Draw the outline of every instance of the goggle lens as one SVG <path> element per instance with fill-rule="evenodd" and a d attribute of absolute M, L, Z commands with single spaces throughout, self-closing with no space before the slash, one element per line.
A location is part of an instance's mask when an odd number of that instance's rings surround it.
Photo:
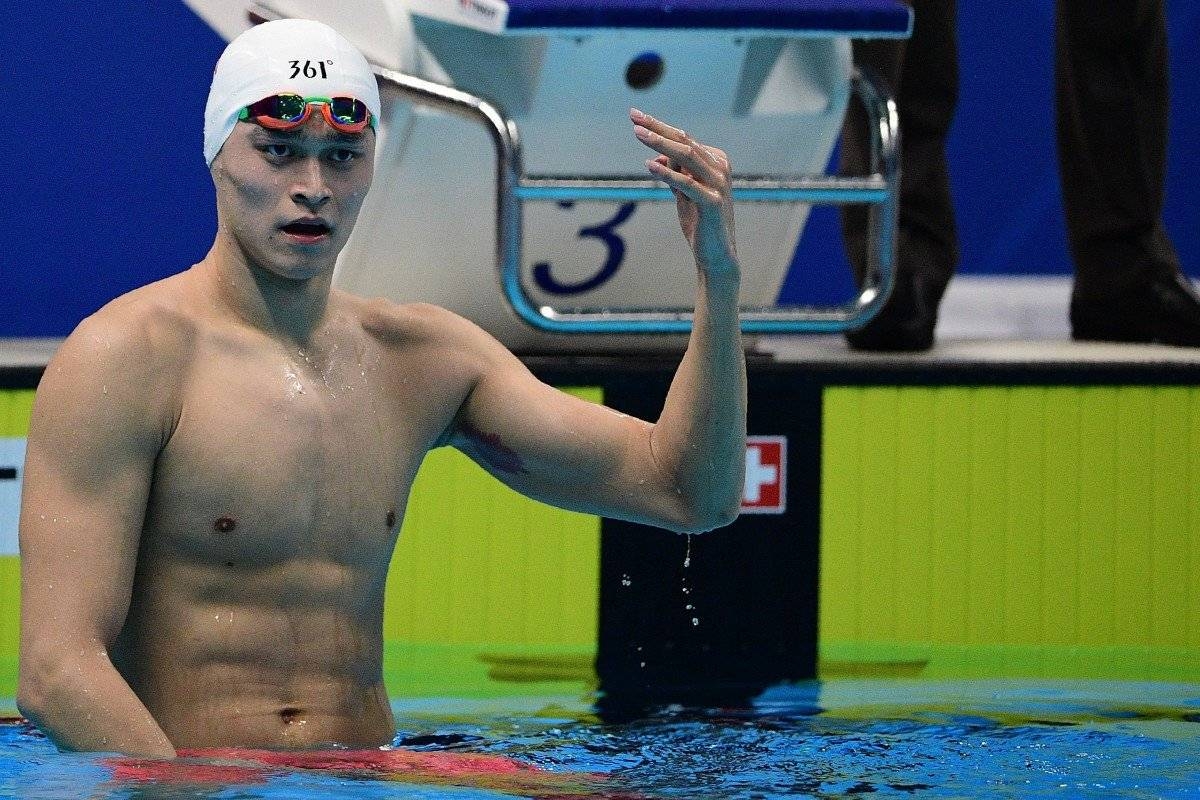
<path fill-rule="evenodd" d="M 271 98 L 266 98 L 266 102 L 273 107 L 273 112 L 267 115 L 284 121 L 298 121 L 306 115 L 307 104 L 304 99 L 298 95 L 277 95 Z"/>
<path fill-rule="evenodd" d="M 367 119 L 369 113 L 364 103 L 356 99 L 348 97 L 336 97 L 331 99 L 328 105 L 330 112 L 334 119 L 345 125 L 350 125 L 362 123 Z"/>

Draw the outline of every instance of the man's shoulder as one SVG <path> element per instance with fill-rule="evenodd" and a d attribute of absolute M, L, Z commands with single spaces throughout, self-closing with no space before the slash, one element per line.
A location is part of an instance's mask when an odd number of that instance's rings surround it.
<path fill-rule="evenodd" d="M 347 295 L 354 307 L 363 329 L 370 335 L 389 345 L 416 345 L 444 343 L 488 335 L 467 319 L 445 308 L 429 303 L 397 303 L 384 298 L 358 298 Z"/>
<path fill-rule="evenodd" d="M 396 303 L 382 298 L 360 299 L 358 318 L 364 332 L 406 369 L 412 369 L 414 365 L 440 375 L 461 378 L 471 382 L 486 374 L 493 374 L 498 370 L 511 370 L 519 363 L 499 341 L 469 319 L 442 307 L 427 303 Z"/>
<path fill-rule="evenodd" d="M 80 322 L 64 343 L 60 352 L 87 355 L 89 361 L 97 367 L 109 365 L 135 371 L 140 367 L 153 367 L 180 355 L 194 337 L 196 324 L 189 311 L 181 285 L 181 275 L 176 275 L 135 289 L 114 299 Z"/>
<path fill-rule="evenodd" d="M 174 418 L 184 367 L 190 351 L 188 317 L 180 306 L 178 292 L 170 283 L 158 282 L 118 297 L 79 323 L 51 359 L 40 382 L 34 415 L 44 426 L 77 426 L 82 419 L 89 420 L 89 431 L 115 431 L 151 449 L 166 439 Z"/>

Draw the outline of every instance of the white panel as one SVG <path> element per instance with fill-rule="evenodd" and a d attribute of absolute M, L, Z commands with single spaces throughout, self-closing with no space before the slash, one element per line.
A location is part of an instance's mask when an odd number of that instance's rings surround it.
<path fill-rule="evenodd" d="M 356 45 L 371 62 L 393 69 L 412 73 L 416 63 L 416 47 L 411 21 L 404 3 L 399 0 L 358 0 L 354 3 L 335 3 L 328 0 L 200 0 L 184 0 L 186 5 L 228 42 L 252 26 L 250 13 L 259 7 L 270 15 L 288 18 L 308 18 L 328 24 Z"/>
<path fill-rule="evenodd" d="M 410 13 L 429 17 L 460 26 L 499 35 L 505 29 L 508 13 L 508 4 L 502 0 L 419 0 L 408 0 L 405 4 Z"/>
<path fill-rule="evenodd" d="M 319 19 L 338 28 L 374 61 L 411 73 L 421 65 L 467 90 L 498 101 L 519 125 L 527 174 L 641 175 L 650 152 L 633 138 L 626 110 L 632 105 L 686 128 L 693 136 L 728 150 L 736 172 L 742 175 L 822 173 L 839 132 L 848 97 L 849 45 L 842 39 L 792 39 L 745 31 L 627 29 L 538 36 L 497 36 L 424 17 L 414 26 L 402 0 L 333 3 L 326 0 L 262 0 L 263 5 L 283 14 Z M 436 113 L 415 112 L 384 85 L 374 185 L 333 279 L 336 286 L 356 293 L 437 303 L 472 318 L 514 349 L 609 349 L 614 338 L 540 335 L 518 320 L 503 299 L 494 265 L 494 152 L 490 138 L 473 123 Z M 534 301 L 562 307 L 674 308 L 691 306 L 694 295 L 694 264 L 679 232 L 673 205 L 644 203 L 609 236 L 587 231 L 615 218 L 620 204 L 582 203 L 573 206 L 526 204 L 523 273 L 529 287 L 535 264 L 548 261 L 554 281 L 568 285 L 597 274 L 608 257 L 624 247 L 624 257 L 613 279 L 589 291 L 562 296 L 531 288 Z M 805 204 L 740 204 L 737 212 L 744 306 L 774 303 L 809 210 Z M 247 25 L 245 0 L 187 0 L 188 5 L 226 37 Z M 628 64 L 644 53 L 658 54 L 666 67 L 659 83 L 636 90 L 625 82 Z M 663 345 L 649 339 L 624 339 L 619 350 Z"/>
<path fill-rule="evenodd" d="M 312 19 L 329 25 L 354 44 L 371 63 L 412 74 L 416 61 L 416 50 L 411 20 L 403 4 L 386 0 L 357 0 L 353 3 L 333 3 L 326 0 L 263 0 L 262 5 L 282 17 Z"/>
<path fill-rule="evenodd" d="M 626 110 L 633 105 L 685 127 L 697 137 L 726 149 L 740 175 L 822 173 L 841 125 L 847 99 L 849 49 L 841 40 L 784 41 L 773 47 L 750 47 L 750 39 L 728 31 L 609 31 L 587 36 L 497 37 L 444 25 L 418 22 L 417 29 L 434 57 L 462 89 L 502 99 L 520 128 L 527 174 L 641 175 L 650 152 L 633 137 Z M 573 337 L 537 334 L 516 318 L 503 299 L 494 265 L 494 149 L 489 137 L 474 123 L 434 111 L 414 112 L 403 135 L 393 127 L 385 133 L 398 145 L 378 151 L 376 181 L 334 277 L 334 284 L 354 293 L 433 302 L 465 315 L 517 350 L 598 350 L 664 346 L 649 338 Z M 673 203 L 644 203 L 612 230 L 587 232 L 616 218 L 618 203 L 528 203 L 525 207 L 523 276 L 535 303 L 561 307 L 690 308 L 695 296 L 695 266 L 679 228 Z M 738 204 L 738 237 L 744 306 L 773 304 L 809 210 L 805 204 Z M 546 261 L 557 284 L 577 284 L 599 273 L 610 255 L 624 249 L 620 268 L 609 281 L 589 291 L 559 296 L 535 288 L 534 265 Z M 625 82 L 626 67 L 639 53 L 656 52 L 666 64 L 661 83 L 648 90 L 635 90 Z"/>

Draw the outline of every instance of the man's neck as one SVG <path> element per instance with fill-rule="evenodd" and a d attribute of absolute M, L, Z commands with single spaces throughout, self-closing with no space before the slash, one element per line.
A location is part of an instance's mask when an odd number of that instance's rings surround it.
<path fill-rule="evenodd" d="M 284 278 L 252 263 L 241 249 L 219 233 L 210 251 L 197 266 L 202 276 L 209 282 L 212 293 L 219 307 L 230 312 L 248 326 L 259 329 L 271 337 L 304 345 L 323 321 L 329 298 L 332 268 L 323 271 L 311 278 L 300 280 Z"/>

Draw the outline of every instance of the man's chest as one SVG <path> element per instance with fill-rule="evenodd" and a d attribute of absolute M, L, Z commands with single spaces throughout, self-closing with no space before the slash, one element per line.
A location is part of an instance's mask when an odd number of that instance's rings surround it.
<path fill-rule="evenodd" d="M 156 463 L 148 523 L 176 547 L 202 557 L 268 563 L 310 553 L 324 560 L 345 563 L 377 557 L 391 545 L 415 471 L 450 410 L 435 392 L 414 392 L 380 376 L 377 366 L 353 357 L 330 363 L 272 355 L 265 357 L 242 355 L 211 357 L 194 366 L 182 391 L 178 423 Z"/>

